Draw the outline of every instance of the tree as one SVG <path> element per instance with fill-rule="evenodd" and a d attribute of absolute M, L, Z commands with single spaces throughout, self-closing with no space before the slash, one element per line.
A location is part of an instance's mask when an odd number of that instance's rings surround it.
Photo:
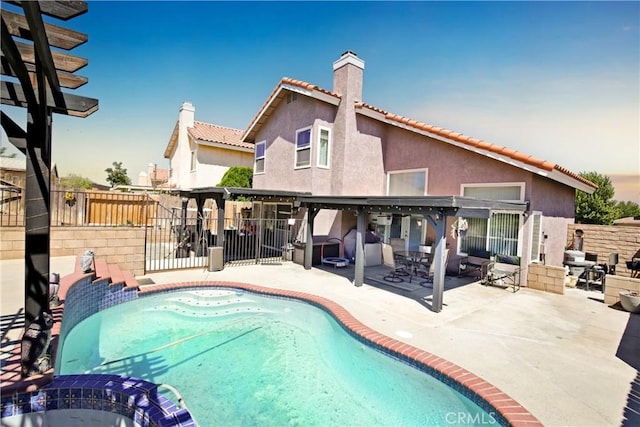
<path fill-rule="evenodd" d="M 104 170 L 108 175 L 106 180 L 110 183 L 112 187 L 119 185 L 130 185 L 131 181 L 127 174 L 127 169 L 122 168 L 122 162 L 113 162 L 112 164 L 115 168 L 108 168 Z"/>
<path fill-rule="evenodd" d="M 619 212 L 616 207 L 616 203 L 613 199 L 615 192 L 614 188 L 609 177 L 594 172 L 581 172 L 579 175 L 597 185 L 598 189 L 592 194 L 588 194 L 582 191 L 578 190 L 576 194 L 575 205 L 576 210 L 575 219 L 577 223 L 590 224 L 611 225 L 615 219 L 619 217 Z"/>
<path fill-rule="evenodd" d="M 93 186 L 93 182 L 88 178 L 78 175 L 74 174 L 70 174 L 66 176 L 61 178 L 60 179 L 60 185 L 66 188 L 79 189 L 91 189 Z"/>
<path fill-rule="evenodd" d="M 222 178 L 220 182 L 217 186 L 223 187 L 252 188 L 253 169 L 249 167 L 234 166 L 229 168 Z"/>
<path fill-rule="evenodd" d="M 618 210 L 618 214 L 616 219 L 621 218 L 633 217 L 640 216 L 640 206 L 636 203 L 629 201 L 624 201 L 616 203 L 616 209 Z"/>
<path fill-rule="evenodd" d="M 16 153 L 6 154 L 6 147 L 2 146 L 4 147 L 0 147 L 0 157 L 14 158 L 16 157 Z"/>

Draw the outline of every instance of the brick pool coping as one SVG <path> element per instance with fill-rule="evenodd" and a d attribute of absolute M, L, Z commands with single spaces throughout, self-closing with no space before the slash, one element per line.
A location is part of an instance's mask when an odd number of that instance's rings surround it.
<path fill-rule="evenodd" d="M 520 427 L 543 426 L 539 420 L 520 404 L 492 384 L 463 368 L 447 360 L 428 352 L 375 331 L 358 320 L 344 308 L 332 300 L 308 293 L 264 287 L 245 283 L 222 281 L 193 281 L 168 284 L 150 285 L 142 288 L 137 292 L 141 296 L 179 290 L 188 288 L 211 287 L 243 290 L 269 296 L 301 300 L 323 309 L 331 315 L 353 336 L 364 342 L 369 343 L 380 350 L 416 367 L 421 368 L 459 391 L 469 391 L 465 394 L 478 404 L 485 402 L 499 414 L 509 426 Z"/>

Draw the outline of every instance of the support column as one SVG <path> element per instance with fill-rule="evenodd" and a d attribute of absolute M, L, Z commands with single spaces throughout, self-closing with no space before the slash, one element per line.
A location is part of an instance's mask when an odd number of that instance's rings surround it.
<path fill-rule="evenodd" d="M 366 227 L 366 212 L 360 208 L 357 213 L 356 241 L 355 254 L 355 267 L 354 286 L 358 287 L 362 286 L 364 279 L 364 261 L 365 259 L 364 250 Z"/>
<path fill-rule="evenodd" d="M 317 208 L 310 204 L 307 211 L 307 226 L 306 241 L 304 257 L 304 269 L 312 269 L 313 249 L 313 224 L 316 216 L 319 211 Z"/>
<path fill-rule="evenodd" d="M 445 232 L 446 222 L 446 217 L 442 211 L 434 217 L 425 214 L 425 218 L 435 230 L 436 234 L 435 240 L 434 265 L 433 291 L 432 298 L 432 311 L 439 312 L 442 310 L 443 303 L 444 281 L 446 266 L 445 262 L 446 256 L 446 236 Z"/>

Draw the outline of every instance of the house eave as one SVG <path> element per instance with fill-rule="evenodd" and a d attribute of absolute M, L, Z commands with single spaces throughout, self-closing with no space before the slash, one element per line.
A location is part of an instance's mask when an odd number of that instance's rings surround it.
<path fill-rule="evenodd" d="M 411 132 L 426 136 L 432 139 L 449 144 L 504 163 L 526 171 L 561 183 L 582 191 L 592 194 L 595 190 L 595 188 L 553 168 L 546 169 L 537 167 L 510 157 L 496 153 L 496 152 L 473 146 L 424 130 L 418 129 L 409 125 L 388 119 L 384 113 L 365 108 L 355 110 L 357 113 L 362 115 Z"/>

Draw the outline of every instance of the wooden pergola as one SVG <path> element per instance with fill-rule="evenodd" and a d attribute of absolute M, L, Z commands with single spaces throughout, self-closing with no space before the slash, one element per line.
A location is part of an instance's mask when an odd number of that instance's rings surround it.
<path fill-rule="evenodd" d="M 87 83 L 88 78 L 73 74 L 87 64 L 88 60 L 52 48 L 69 51 L 86 42 L 87 35 L 44 21 L 44 16 L 67 21 L 88 11 L 87 3 L 83 1 L 3 1 L 1 13 L 1 104 L 26 108 L 27 117 L 25 130 L 5 113 L 1 111 L 1 124 L 10 142 L 26 156 L 25 215 L 25 332 L 38 319 L 42 319 L 44 313 L 49 313 L 50 236 L 50 180 L 51 158 L 51 130 L 53 113 L 82 117 L 86 117 L 98 109 L 98 100 L 63 92 L 63 89 L 75 89 Z M 26 377 L 30 373 L 38 355 L 29 352 L 30 356 L 22 361 L 22 374 Z M 26 346 L 33 346 L 44 337 L 30 337 L 26 332 L 22 342 L 23 354 Z"/>

